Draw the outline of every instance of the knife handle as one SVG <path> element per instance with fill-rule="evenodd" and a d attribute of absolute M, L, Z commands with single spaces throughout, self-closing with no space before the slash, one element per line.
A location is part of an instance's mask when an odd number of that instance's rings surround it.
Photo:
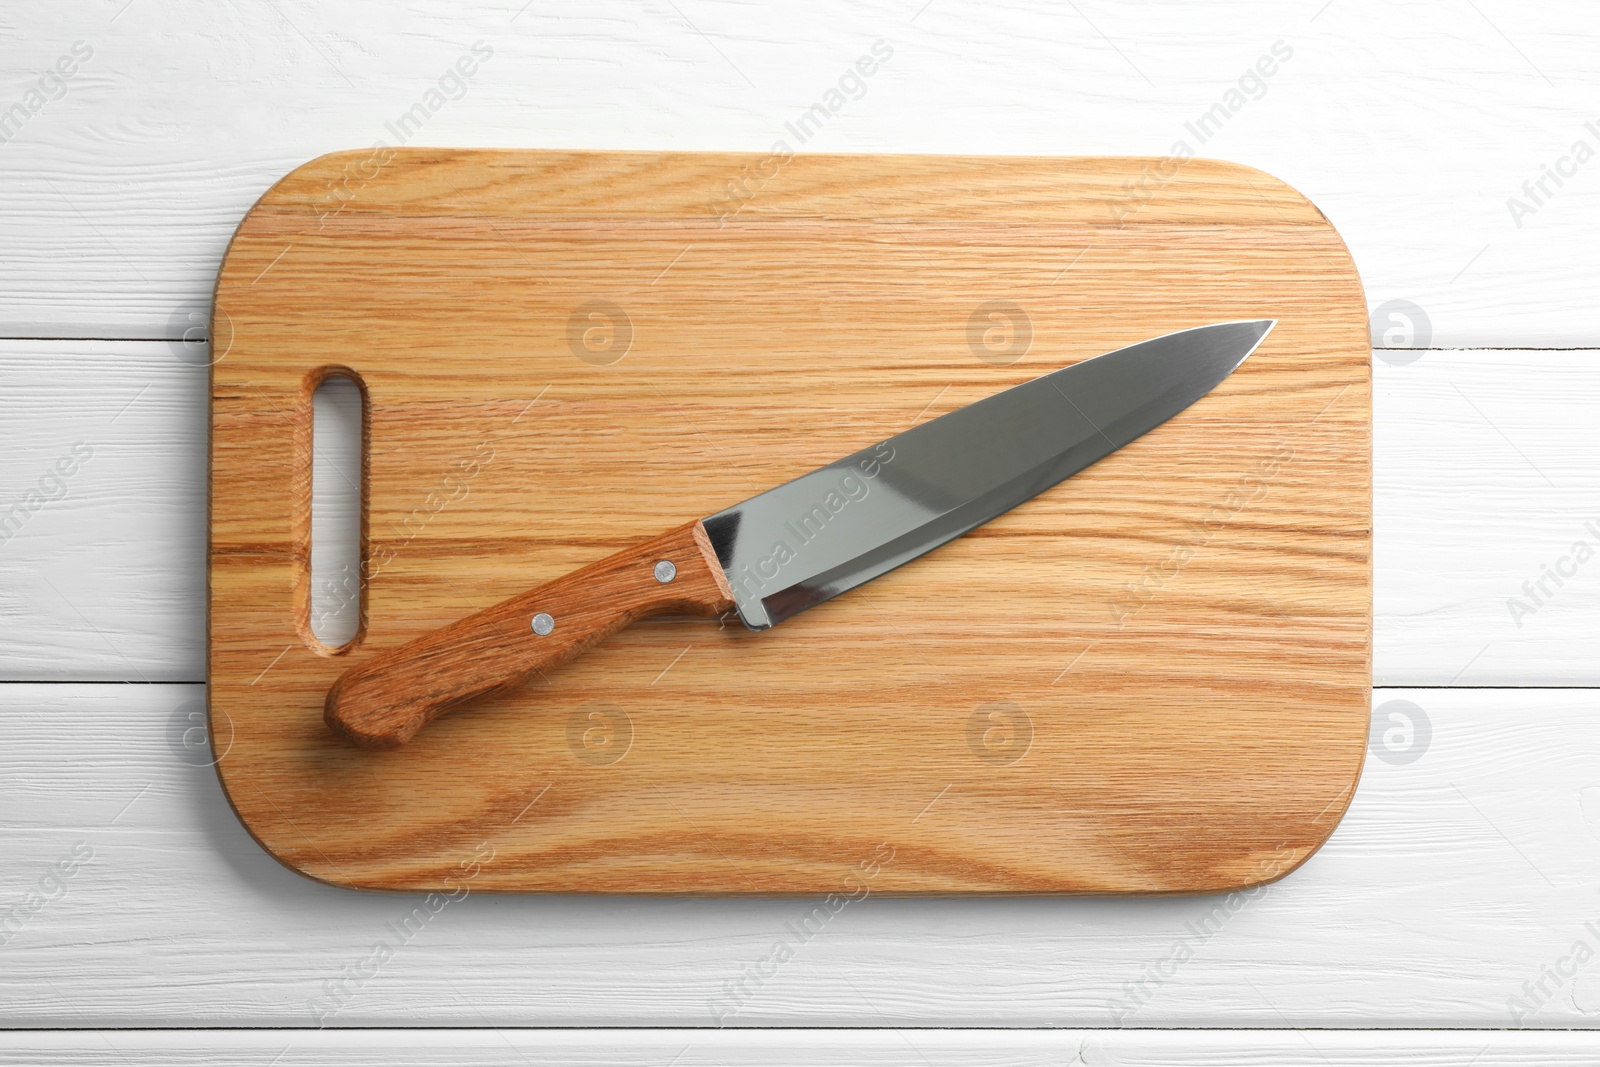
<path fill-rule="evenodd" d="M 486 609 L 346 670 L 329 690 L 325 703 L 325 721 L 336 732 L 362 748 L 388 748 L 407 743 L 428 721 L 466 701 L 513 688 L 535 672 L 559 666 L 641 617 L 658 613 L 719 614 L 734 608 L 731 590 L 701 521 L 697 520 Z"/>

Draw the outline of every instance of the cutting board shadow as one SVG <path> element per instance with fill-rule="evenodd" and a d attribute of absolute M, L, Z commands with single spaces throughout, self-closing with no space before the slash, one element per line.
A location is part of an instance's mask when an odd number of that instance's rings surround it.
<path fill-rule="evenodd" d="M 1370 353 L 1362 286 L 1340 236 L 1306 198 L 1259 170 L 1204 160 L 373 150 L 322 156 L 275 184 L 240 223 L 218 278 L 213 324 L 209 680 L 213 737 L 231 739 L 217 766 L 227 796 L 253 837 L 288 867 L 335 885 L 381 890 L 690 893 L 956 894 L 1217 892 L 1276 880 L 1305 860 L 1335 828 L 1359 779 L 1369 722 L 1371 611 Z M 341 671 L 373 654 L 947 411 L 1064 365 L 1159 334 L 1218 320 L 1277 318 L 1266 343 L 1209 397 L 1132 445 L 967 537 L 760 635 L 729 619 L 659 618 L 640 623 L 564 669 L 439 720 L 402 749 L 364 752 L 337 739 L 322 722 L 323 695 Z M 333 372 L 358 380 L 366 405 L 361 633 L 343 650 L 321 647 L 308 627 L 311 392 Z"/>

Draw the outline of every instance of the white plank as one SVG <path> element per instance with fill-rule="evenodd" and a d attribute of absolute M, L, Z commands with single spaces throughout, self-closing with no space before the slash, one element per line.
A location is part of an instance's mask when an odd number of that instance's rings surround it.
<path fill-rule="evenodd" d="M 1456 351 L 1423 353 L 1413 362 L 1396 365 L 1377 353 L 1374 361 L 1375 515 L 1375 685 L 1600 685 L 1600 472 L 1595 459 L 1600 413 L 1600 351 Z"/>
<path fill-rule="evenodd" d="M 1377 747 L 1348 816 L 1325 848 L 1289 877 L 1249 898 L 868 899 L 842 913 L 755 989 L 726 1025 L 1157 1027 L 1595 1027 L 1600 1021 L 1600 962 L 1563 976 L 1579 943 L 1600 950 L 1600 912 L 1592 889 L 1600 875 L 1600 692 L 1461 690 L 1380 691 L 1379 725 L 1398 728 L 1389 700 L 1412 701 L 1412 760 L 1399 733 Z M 0 1026 L 369 1025 L 712 1026 L 726 985 L 768 954 L 808 899 L 469 897 L 450 904 L 405 944 L 390 930 L 421 898 L 341 891 L 303 879 L 265 856 L 233 818 L 209 769 L 194 764 L 182 742 L 197 685 L 0 685 L 0 929 Z M 51 900 L 24 922 L 5 920 L 6 909 L 40 888 Z M 1156 967 L 1170 970 L 1130 1011 L 1128 986 Z M 1230 915 L 1204 940 L 1192 930 L 1222 906 Z M 363 964 L 382 940 L 394 955 L 374 972 Z M 1519 1009 L 1525 981 L 1546 987 Z M 78 866 L 56 884 L 53 865 Z"/>
<path fill-rule="evenodd" d="M 146 681 L 203 679 L 207 464 L 207 373 L 164 342 L 11 342 L 0 347 L 0 553 L 0 678 Z M 72 472 L 56 471 L 64 461 Z"/>
<path fill-rule="evenodd" d="M 1595 422 L 1600 410 L 1600 351 L 1431 351 L 1402 366 L 1375 358 L 1375 680 L 1378 685 L 1600 685 L 1600 559 L 1564 565 L 1576 573 L 1536 602 L 1524 591 L 1583 538 L 1599 552 L 1600 504 L 1600 469 L 1593 463 Z M 0 551 L 0 679 L 193 681 L 203 678 L 205 499 L 205 376 L 178 347 L 159 342 L 0 342 L 1 503 L 8 506 L 28 491 L 81 439 L 95 455 L 67 480 L 66 495 L 30 517 Z M 1533 611 L 1514 617 L 1506 602 L 1514 597 Z"/>
<path fill-rule="evenodd" d="M 1405 298 L 1426 310 L 1433 346 L 1600 344 L 1600 324 L 1588 310 L 1600 270 L 1591 221 L 1600 209 L 1600 159 L 1561 162 L 1578 140 L 1600 147 L 1593 42 L 1600 33 L 1600 7 L 1486 0 L 1443 8 L 1426 0 L 1164 2 L 1135 10 L 1105 1 L 1060 5 L 1038 0 L 1001 9 L 977 0 L 789 0 L 779 6 L 704 0 L 638 6 L 618 0 L 432 0 L 404 6 L 364 0 L 219 5 L 196 0 L 41 0 L 9 5 L 0 26 L 11 70 L 0 108 L 19 102 L 78 40 L 94 55 L 0 147 L 0 333 L 9 336 L 177 337 L 189 309 L 205 302 L 229 233 L 255 197 L 292 166 L 330 150 L 397 140 L 386 127 L 419 101 L 476 40 L 494 51 L 459 97 L 440 104 L 409 143 L 434 145 L 752 150 L 764 152 L 880 38 L 894 55 L 800 150 L 1165 155 L 1182 139 L 1192 152 L 1250 163 L 1293 183 L 1325 210 L 1349 241 L 1374 306 Z M 1280 40 L 1292 53 L 1265 81 L 1242 81 Z M 1548 179 L 1536 205 L 1522 185 L 1543 178 L 1546 164 L 1572 171 L 1559 188 Z M 1203 141 L 1190 128 L 1219 103 L 1227 117 Z M 1508 199 L 1523 196 L 1534 213 L 1514 220 Z"/>
<path fill-rule="evenodd" d="M 601 1067 L 719 1067 L 732 1064 L 748 1067 L 843 1064 L 883 1067 L 1056 1067 L 1066 1064 L 1127 1067 L 1550 1067 L 1594 1064 L 1596 1043 L 1593 1035 L 1567 1032 L 1445 1031 L 1353 1032 L 1301 1031 L 891 1030 L 875 1029 L 659 1030 L 538 1031 L 482 1028 L 381 1030 L 80 1031 L 0 1033 L 0 1064 L 179 1065 L 305 1067 L 309 1065 L 420 1067 L 452 1067 L 465 1061 L 485 1067 Z"/>

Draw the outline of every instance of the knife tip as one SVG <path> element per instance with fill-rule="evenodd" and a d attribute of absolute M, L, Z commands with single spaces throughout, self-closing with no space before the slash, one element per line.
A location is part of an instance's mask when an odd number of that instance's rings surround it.
<path fill-rule="evenodd" d="M 1243 346 L 1244 350 L 1239 357 L 1234 369 L 1243 364 L 1255 351 L 1280 321 L 1272 317 L 1252 320 L 1239 320 L 1229 323 L 1218 323 L 1217 326 L 1244 327 Z"/>

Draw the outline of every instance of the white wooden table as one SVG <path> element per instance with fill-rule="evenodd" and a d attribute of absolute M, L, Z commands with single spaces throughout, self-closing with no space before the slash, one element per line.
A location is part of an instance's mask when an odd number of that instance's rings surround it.
<path fill-rule="evenodd" d="M 1210 3 L 644 0 L 238 0 L 13 0 L 0 11 L 0 510 L 22 502 L 0 548 L 0 1022 L 0 1062 L 495 1063 L 1592 1063 L 1599 1059 L 1600 869 L 1600 560 L 1600 501 L 1600 7 L 1504 0 L 1214 0 Z M 1185 139 L 1198 153 L 1250 163 L 1290 181 L 1326 211 L 1350 245 L 1376 310 L 1376 738 L 1352 810 L 1324 849 L 1292 877 L 1246 899 L 883 900 L 861 902 L 806 945 L 729 1022 L 717 1031 L 711 1003 L 810 901 L 467 897 L 442 912 L 373 975 L 355 966 L 416 900 L 325 888 L 280 867 L 254 845 L 176 736 L 203 686 L 206 371 L 182 336 L 203 314 L 224 243 L 251 201 L 288 168 L 328 150 L 369 145 L 421 102 L 410 144 L 764 150 L 879 40 L 893 55 L 804 144 L 804 150 L 1159 155 Z M 474 77 L 428 95 L 475 41 L 493 50 Z M 1188 931 L 1221 904 L 1227 921 L 1201 942 Z M 1282 41 L 1271 77 L 1245 76 Z"/>

